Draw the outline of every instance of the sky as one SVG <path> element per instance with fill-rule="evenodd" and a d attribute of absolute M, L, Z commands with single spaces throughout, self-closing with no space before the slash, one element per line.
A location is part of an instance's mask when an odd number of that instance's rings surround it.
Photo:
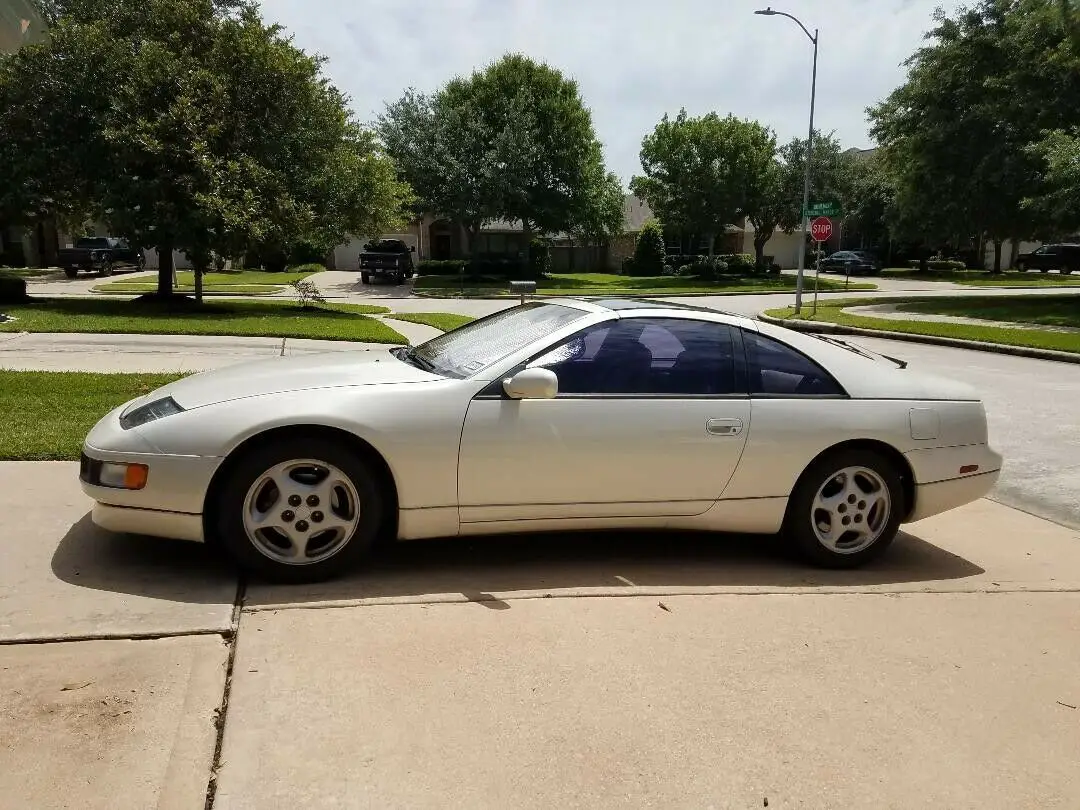
<path fill-rule="evenodd" d="M 604 147 L 607 164 L 625 183 L 640 170 L 640 142 L 665 112 L 674 115 L 684 106 L 692 116 L 713 111 L 757 120 L 773 128 L 781 142 L 807 134 L 813 45 L 793 20 L 752 14 L 767 3 L 756 0 L 344 0 L 262 0 L 264 19 L 284 25 L 299 48 L 328 57 L 325 71 L 337 87 L 348 94 L 359 121 L 370 122 L 408 87 L 431 92 L 456 75 L 466 75 L 512 51 L 549 63 L 577 81 Z M 922 42 L 936 5 L 952 11 L 959 3 L 943 0 L 771 0 L 774 8 L 796 15 L 810 31 L 820 29 L 816 127 L 835 134 L 845 147 L 871 147 L 865 111 L 905 79 L 904 61 Z"/>

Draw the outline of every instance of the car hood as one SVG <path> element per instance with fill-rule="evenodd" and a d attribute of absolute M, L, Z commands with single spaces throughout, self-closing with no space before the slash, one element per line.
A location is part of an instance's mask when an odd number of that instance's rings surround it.
<path fill-rule="evenodd" d="M 193 375 L 174 382 L 137 401 L 137 405 L 169 396 L 187 410 L 236 399 L 302 390 L 333 387 L 424 382 L 443 378 L 415 367 L 398 359 L 387 349 L 334 352 L 250 362 Z"/>

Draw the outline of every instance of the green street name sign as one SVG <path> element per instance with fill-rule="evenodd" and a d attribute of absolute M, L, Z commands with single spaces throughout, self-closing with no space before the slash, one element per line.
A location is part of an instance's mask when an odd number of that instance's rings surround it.
<path fill-rule="evenodd" d="M 812 218 L 817 217 L 837 217 L 841 215 L 841 208 L 838 203 L 830 202 L 818 202 L 810 204 L 808 211 L 808 217 Z"/>

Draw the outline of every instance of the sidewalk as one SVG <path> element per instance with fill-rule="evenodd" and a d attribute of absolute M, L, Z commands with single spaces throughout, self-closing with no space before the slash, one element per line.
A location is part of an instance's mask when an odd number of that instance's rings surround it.
<path fill-rule="evenodd" d="M 0 463 L 0 507 L 20 516 L 20 532 L 4 540 L 0 592 L 0 789 L 6 806 L 103 808 L 126 807 L 202 808 L 209 785 L 216 808 L 319 807 L 453 808 L 642 807 L 876 807 L 1072 807 L 1080 803 L 1080 682 L 1080 534 L 988 501 L 910 526 L 884 560 L 862 571 L 822 571 L 799 566 L 766 538 L 631 533 L 435 541 L 394 545 L 349 578 L 311 587 L 248 585 L 239 614 L 235 578 L 202 546 L 107 534 L 91 526 L 73 463 Z M 215 719 L 223 708 L 220 750 Z"/>
<path fill-rule="evenodd" d="M 900 310 L 896 304 L 877 304 L 863 306 L 847 307 L 842 310 L 844 313 L 892 320 L 950 323 L 1007 329 L 1020 329 L 1038 331 L 1069 333 L 1080 333 L 1080 328 L 995 320 L 927 313 L 912 312 Z"/>

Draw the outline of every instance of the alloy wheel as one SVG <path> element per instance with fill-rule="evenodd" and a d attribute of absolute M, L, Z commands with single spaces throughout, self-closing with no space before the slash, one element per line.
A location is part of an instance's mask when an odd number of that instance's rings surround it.
<path fill-rule="evenodd" d="M 360 521 L 360 499 L 356 487 L 346 474 L 333 465 L 318 460 L 298 459 L 277 464 L 258 476 L 248 490 L 243 503 L 243 525 L 248 538 L 257 551 L 277 562 L 295 566 L 310 565 L 327 559 L 341 550 L 355 534 Z"/>

